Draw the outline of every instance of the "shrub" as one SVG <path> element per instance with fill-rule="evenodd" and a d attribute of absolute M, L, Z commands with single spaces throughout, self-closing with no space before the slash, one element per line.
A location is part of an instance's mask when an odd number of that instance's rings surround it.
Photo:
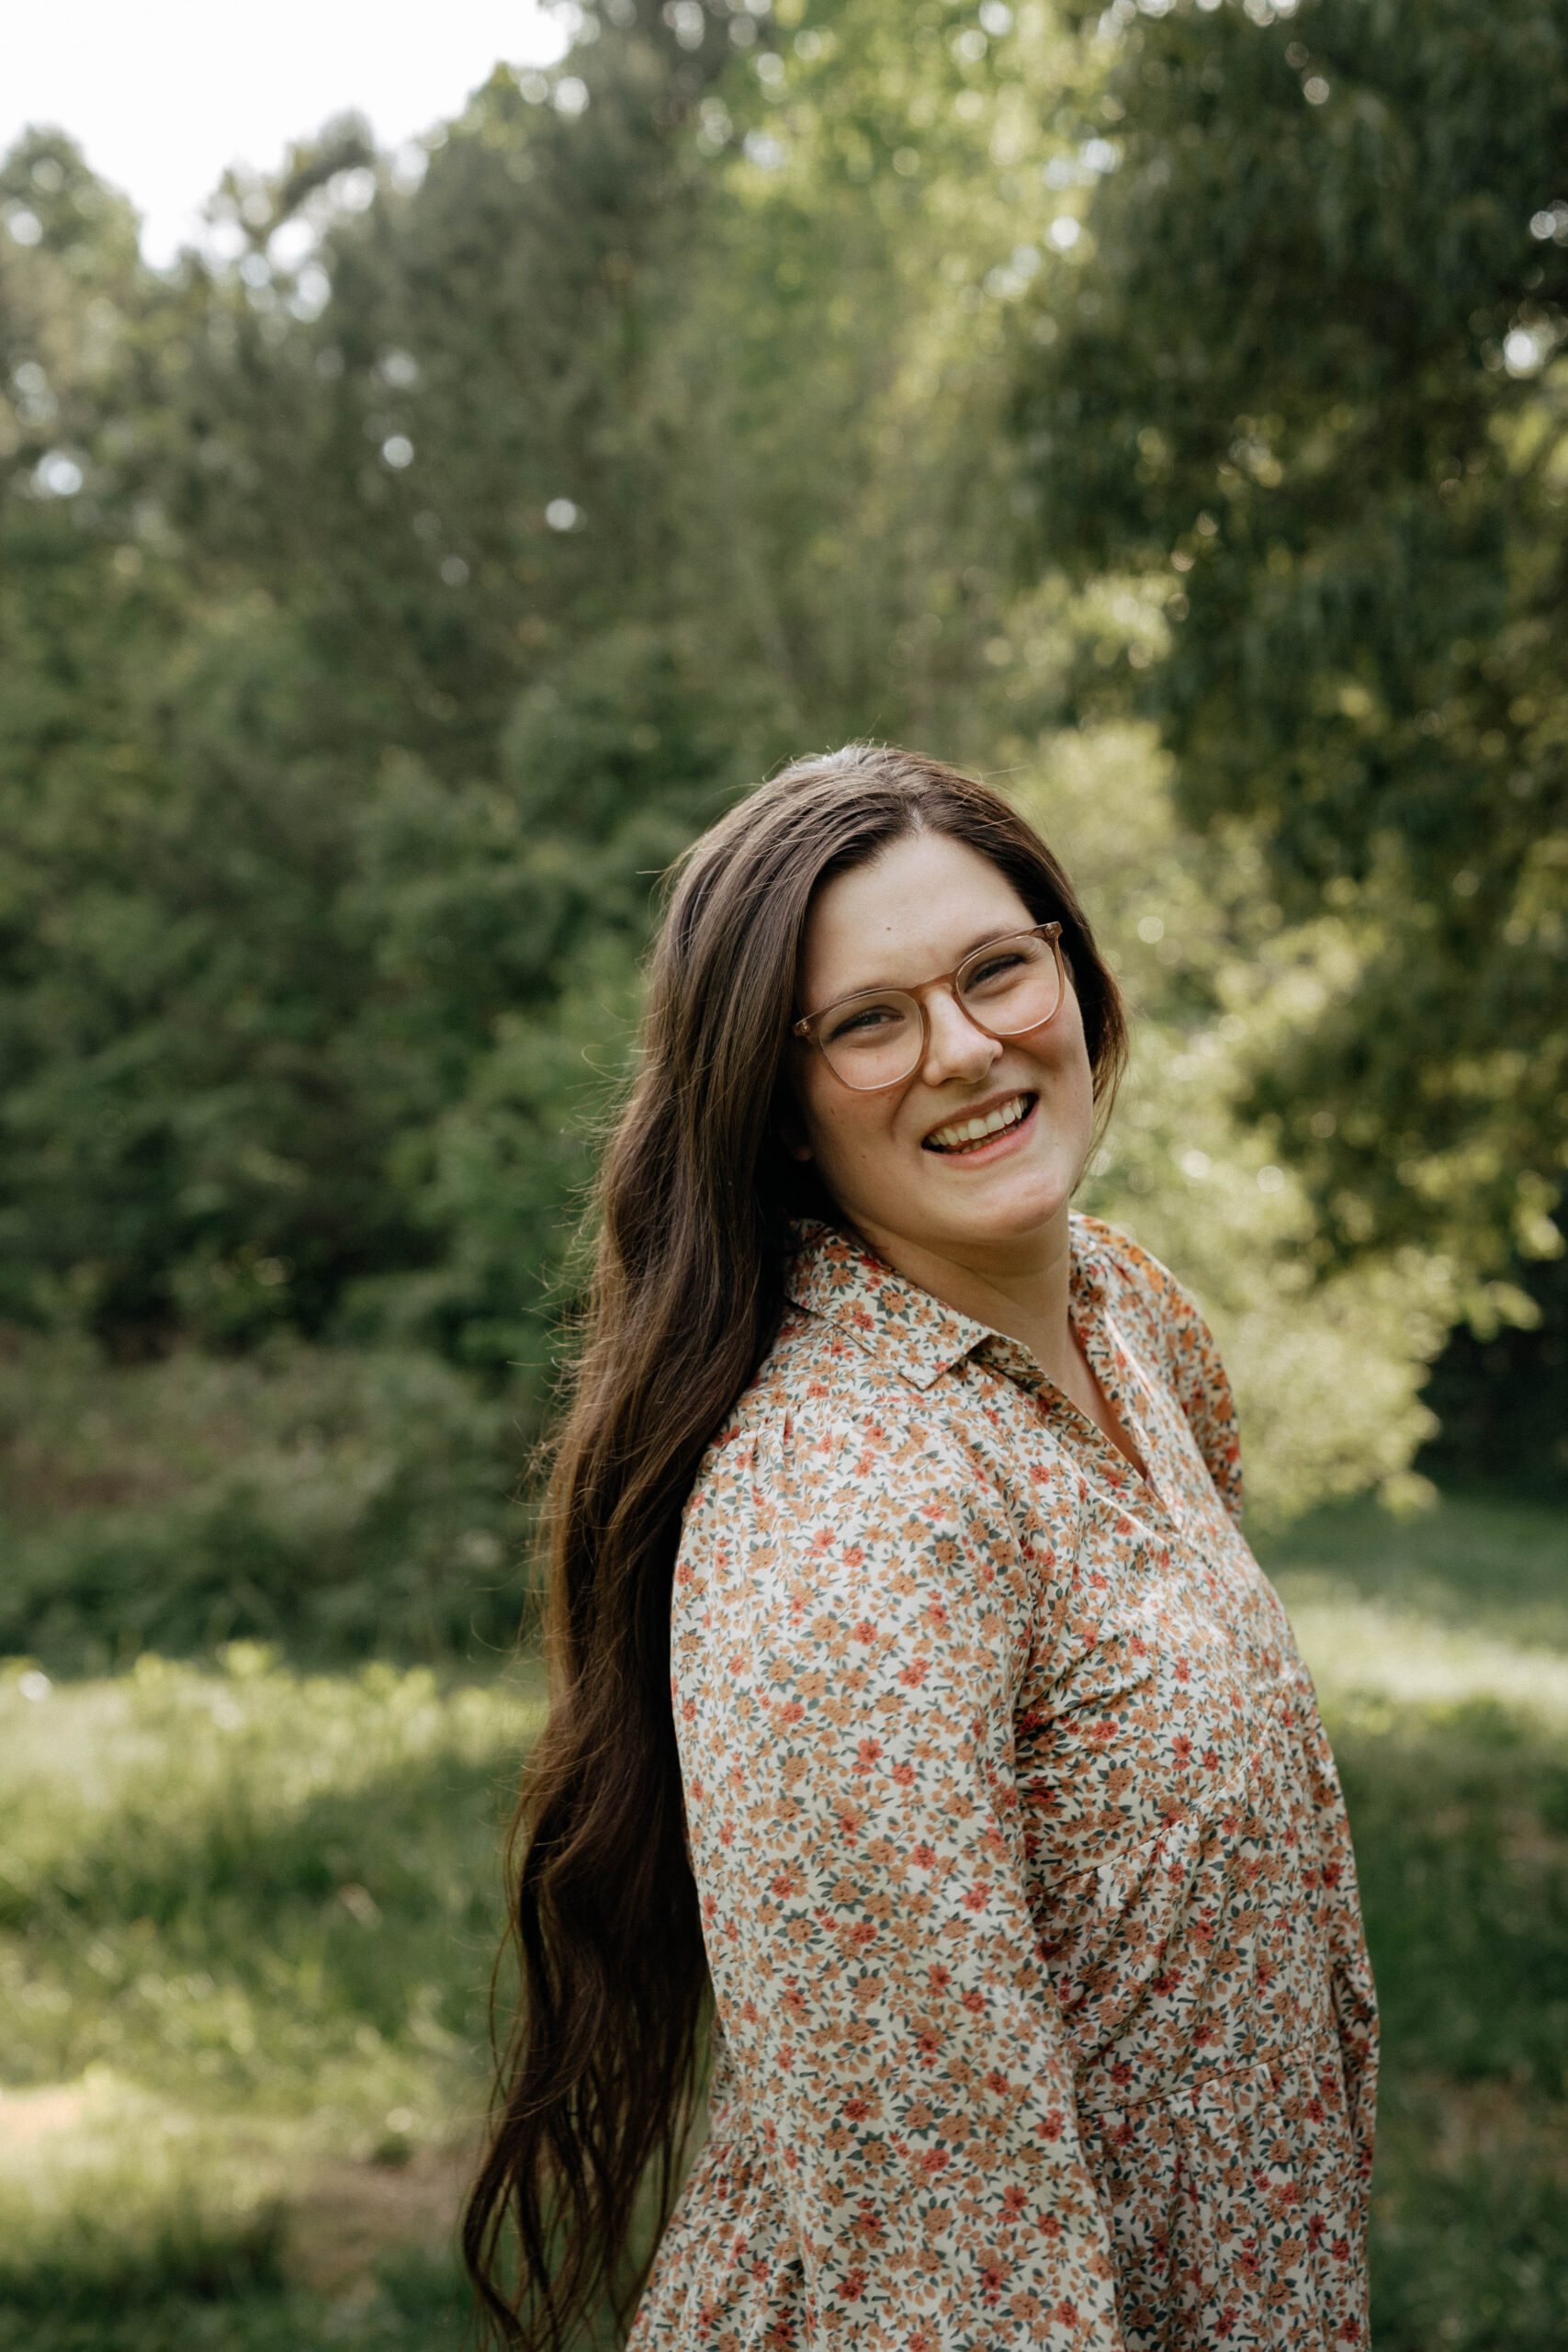
<path fill-rule="evenodd" d="M 243 1361 L 183 1351 L 160 1363 L 123 1368 L 104 1363 L 85 1340 L 12 1332 L 0 1359 L 0 1521 L 9 1569 L 0 1599 L 0 1652 L 31 1653 L 60 1671 L 122 1665 L 146 1646 L 190 1654 L 238 1637 L 283 1641 L 299 1656 L 448 1656 L 511 1645 L 524 1613 L 526 1515 L 513 1499 L 525 1450 L 511 1408 L 430 1354 L 327 1349 L 281 1338 Z"/>

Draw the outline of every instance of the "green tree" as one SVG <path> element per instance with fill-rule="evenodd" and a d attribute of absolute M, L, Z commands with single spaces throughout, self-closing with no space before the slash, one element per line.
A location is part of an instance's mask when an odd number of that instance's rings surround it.
<path fill-rule="evenodd" d="M 1021 350 L 1040 363 L 1089 244 L 1068 217 L 1116 159 L 1097 108 L 1113 52 L 1036 6 L 780 0 L 773 14 L 615 0 L 551 74 L 498 73 L 415 158 L 378 159 L 354 120 L 330 125 L 270 179 L 225 181 L 208 252 L 157 277 L 65 141 L 41 133 L 6 165 L 12 205 L 37 195 L 39 236 L 3 234 L 14 423 L 0 523 L 53 567 L 0 585 L 0 827 L 14 886 L 0 965 L 0 1230 L 8 1314 L 87 1327 L 130 1356 L 187 1339 L 249 1348 L 273 1330 L 438 1351 L 543 1405 L 565 1253 L 601 1108 L 621 1072 L 655 876 L 729 797 L 785 754 L 860 733 L 926 741 L 1006 775 L 1088 842 L 1105 925 L 1140 971 L 1148 1039 L 1101 1200 L 1217 1281 L 1267 1432 L 1292 1260 L 1313 1238 L 1305 1204 L 1255 1181 L 1273 1161 L 1234 1132 L 1235 1023 L 1275 1047 L 1290 1035 L 1246 855 L 1211 873 L 1167 808 L 1160 763 L 1086 748 L 1081 795 L 1040 786 L 1079 772 L 1052 735 L 1073 695 L 1162 645 L 1164 592 L 1125 579 L 1016 583 L 1013 558 L 1037 449 L 1008 430 Z M 1410 1363 L 1435 1296 L 1413 1272 L 1381 1291 L 1377 1268 L 1325 1300 L 1292 1379 L 1367 1407 L 1327 1417 L 1304 1452 L 1273 1433 L 1275 1505 L 1395 1468 L 1411 1443 Z M 1168 867 L 1190 913 L 1152 958 L 1127 930 Z M 29 368 L 44 363 L 61 424 L 29 425 Z M 1249 941 L 1268 968 L 1265 1013 L 1237 978 Z"/>
<path fill-rule="evenodd" d="M 41 241 L 7 256 L 36 295 L 80 243 L 73 205 L 116 225 L 97 266 L 113 291 L 112 357 L 85 387 L 59 493 L 39 492 L 39 447 L 17 442 L 7 512 L 67 556 L 72 603 L 21 594 L 0 723 L 12 725 L 3 821 L 17 881 L 16 954 L 6 991 L 1 1204 L 14 1313 L 79 1316 L 132 1351 L 182 1330 L 242 1343 L 275 1323 L 395 1327 L 492 1364 L 523 1348 L 586 1159 L 570 1114 L 604 1091 L 581 1057 L 625 1020 L 654 875 L 731 793 L 799 743 L 960 712 L 997 591 L 995 469 L 965 424 L 993 394 L 997 322 L 963 310 L 999 232 L 965 192 L 997 124 L 995 61 L 956 53 L 931 6 L 906 44 L 881 7 L 861 1 L 790 40 L 756 17 L 620 8 L 552 75 L 496 74 L 415 172 L 377 162 L 354 122 L 331 126 L 271 181 L 224 184 L 211 255 L 157 280 L 62 141 L 18 152 L 12 176 L 54 182 Z M 40 363 L 24 321 L 12 370 Z M 71 264 L 77 311 L 100 299 Z"/>
<path fill-rule="evenodd" d="M 1080 124 L 1109 163 L 1075 257 L 1018 344 L 1013 424 L 1038 495 L 1032 560 L 1131 573 L 1158 591 L 1169 642 L 1138 695 L 1177 756 L 1183 809 L 1207 828 L 1255 824 L 1267 847 L 1269 895 L 1312 961 L 1297 1029 L 1253 1070 L 1251 1102 L 1310 1179 L 1321 1213 L 1320 1250 L 1342 1256 L 1412 1239 L 1442 1246 L 1471 1272 L 1496 1277 L 1561 1247 L 1551 1216 L 1568 1160 L 1568 703 L 1558 650 L 1567 625 L 1568 364 L 1557 356 L 1568 293 L 1568 9 L 1551 0 L 1302 0 L 1148 6 L 1119 0 L 1083 37 L 1107 66 L 1103 96 Z"/>
<path fill-rule="evenodd" d="M 650 596 L 659 572 L 657 487 L 626 427 L 651 295 L 643 266 L 651 241 L 678 248 L 695 68 L 656 17 L 581 60 L 587 107 L 535 103 L 501 74 L 442 140 L 423 187 L 398 187 L 348 124 L 297 155 L 277 184 L 222 192 L 239 267 L 188 261 L 171 286 L 141 270 L 130 232 L 64 141 L 40 134 L 10 159 L 10 181 L 39 204 L 12 232 L 10 525 L 3 795 L 14 901 L 4 1022 L 5 1227 L 13 1312 L 80 1315 L 131 1348 L 181 1329 L 241 1340 L 281 1318 L 321 1330 L 353 1283 L 431 1264 L 445 1240 L 418 1136 L 459 1099 L 503 1012 L 541 1017 L 574 986 L 573 936 L 627 928 L 626 875 L 594 853 L 618 826 L 625 861 L 664 863 L 701 817 L 713 778 L 678 711 L 681 662 L 649 653 L 666 740 L 649 758 L 647 711 L 628 706 L 592 791 L 514 711 L 520 695 L 545 707 L 592 631 L 626 624 L 627 577 Z M 111 359 L 77 371 L 69 447 L 39 447 L 32 424 L 62 432 L 62 360 L 92 330 Z M 623 821 L 673 775 L 684 814 L 647 839 Z M 308 267 L 284 266 L 279 234 L 309 215 L 317 238 Z M 535 1250 L 513 1268 L 512 1299 L 538 1287 Z M 487 795 L 509 805 L 487 838 Z"/>

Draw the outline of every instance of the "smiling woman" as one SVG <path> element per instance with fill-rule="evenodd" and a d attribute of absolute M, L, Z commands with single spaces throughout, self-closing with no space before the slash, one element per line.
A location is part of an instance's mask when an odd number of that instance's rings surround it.
<path fill-rule="evenodd" d="M 524 1990 L 466 2243 L 497 2333 L 526 2346 L 563 2346 L 604 2294 L 621 2301 L 635 2352 L 1043 2346 L 1115 2352 L 1238 2343 L 1322 2351 L 1362 2342 L 1376 2021 L 1339 1788 L 1290 1627 L 1239 1532 L 1240 1471 L 1226 1380 L 1200 1315 L 1163 1266 L 1070 1205 L 1126 1047 L 1120 998 L 1066 876 L 1031 828 L 983 785 L 906 752 L 855 747 L 786 771 L 728 814 L 688 855 L 654 959 L 640 1076 L 605 1163 L 592 1314 L 550 1493 L 552 1707 L 517 1815 L 514 1928 Z M 703 2082 L 699 2046 L 712 2003 L 706 2137 L 676 2199 Z M 650 2180 L 660 2233 L 650 2267 L 630 2238 L 639 2188 Z"/>
<path fill-rule="evenodd" d="M 831 999 L 827 1012 L 795 1026 L 821 1047 L 821 1063 L 806 1057 L 795 1077 L 800 1123 L 788 1145 L 799 1160 L 815 1162 L 830 1198 L 853 1230 L 909 1281 L 1030 1347 L 1040 1368 L 1135 1463 L 1138 1454 L 1106 1398 L 1068 1317 L 1069 1202 L 1090 1153 L 1096 1093 L 1077 993 L 1062 974 L 1060 922 L 1029 926 L 1029 906 L 992 858 L 949 833 L 918 831 L 823 886 L 807 920 L 800 963 L 803 994 Z M 871 963 L 935 952 L 968 941 L 957 969 L 908 993 L 855 989 L 852 979 Z M 1090 982 L 1109 1008 L 1115 988 L 1096 960 Z M 1080 961 L 1089 972 L 1088 933 L 1079 917 Z M 1056 897 L 1066 880 L 1047 877 Z"/>

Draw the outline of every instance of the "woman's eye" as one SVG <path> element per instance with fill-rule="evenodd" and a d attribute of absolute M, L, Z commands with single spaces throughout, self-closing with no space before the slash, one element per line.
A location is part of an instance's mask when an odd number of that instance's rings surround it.
<path fill-rule="evenodd" d="M 897 1008 L 886 1005 L 874 1005 L 856 1010 L 833 1023 L 829 1034 L 832 1042 L 853 1037 L 863 1037 L 881 1034 L 903 1018 Z"/>
<path fill-rule="evenodd" d="M 1010 977 L 1023 967 L 1025 959 L 1017 950 L 1010 950 L 987 958 L 983 963 L 972 968 L 966 977 L 964 984 L 966 990 Z"/>

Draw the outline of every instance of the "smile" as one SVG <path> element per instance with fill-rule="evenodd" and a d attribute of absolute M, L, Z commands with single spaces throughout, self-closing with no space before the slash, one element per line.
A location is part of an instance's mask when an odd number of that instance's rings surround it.
<path fill-rule="evenodd" d="M 1024 1121 L 1039 1098 L 1032 1093 L 1018 1093 L 986 1114 L 956 1121 L 934 1130 L 923 1139 L 922 1148 L 959 1156 L 971 1152 Z"/>

